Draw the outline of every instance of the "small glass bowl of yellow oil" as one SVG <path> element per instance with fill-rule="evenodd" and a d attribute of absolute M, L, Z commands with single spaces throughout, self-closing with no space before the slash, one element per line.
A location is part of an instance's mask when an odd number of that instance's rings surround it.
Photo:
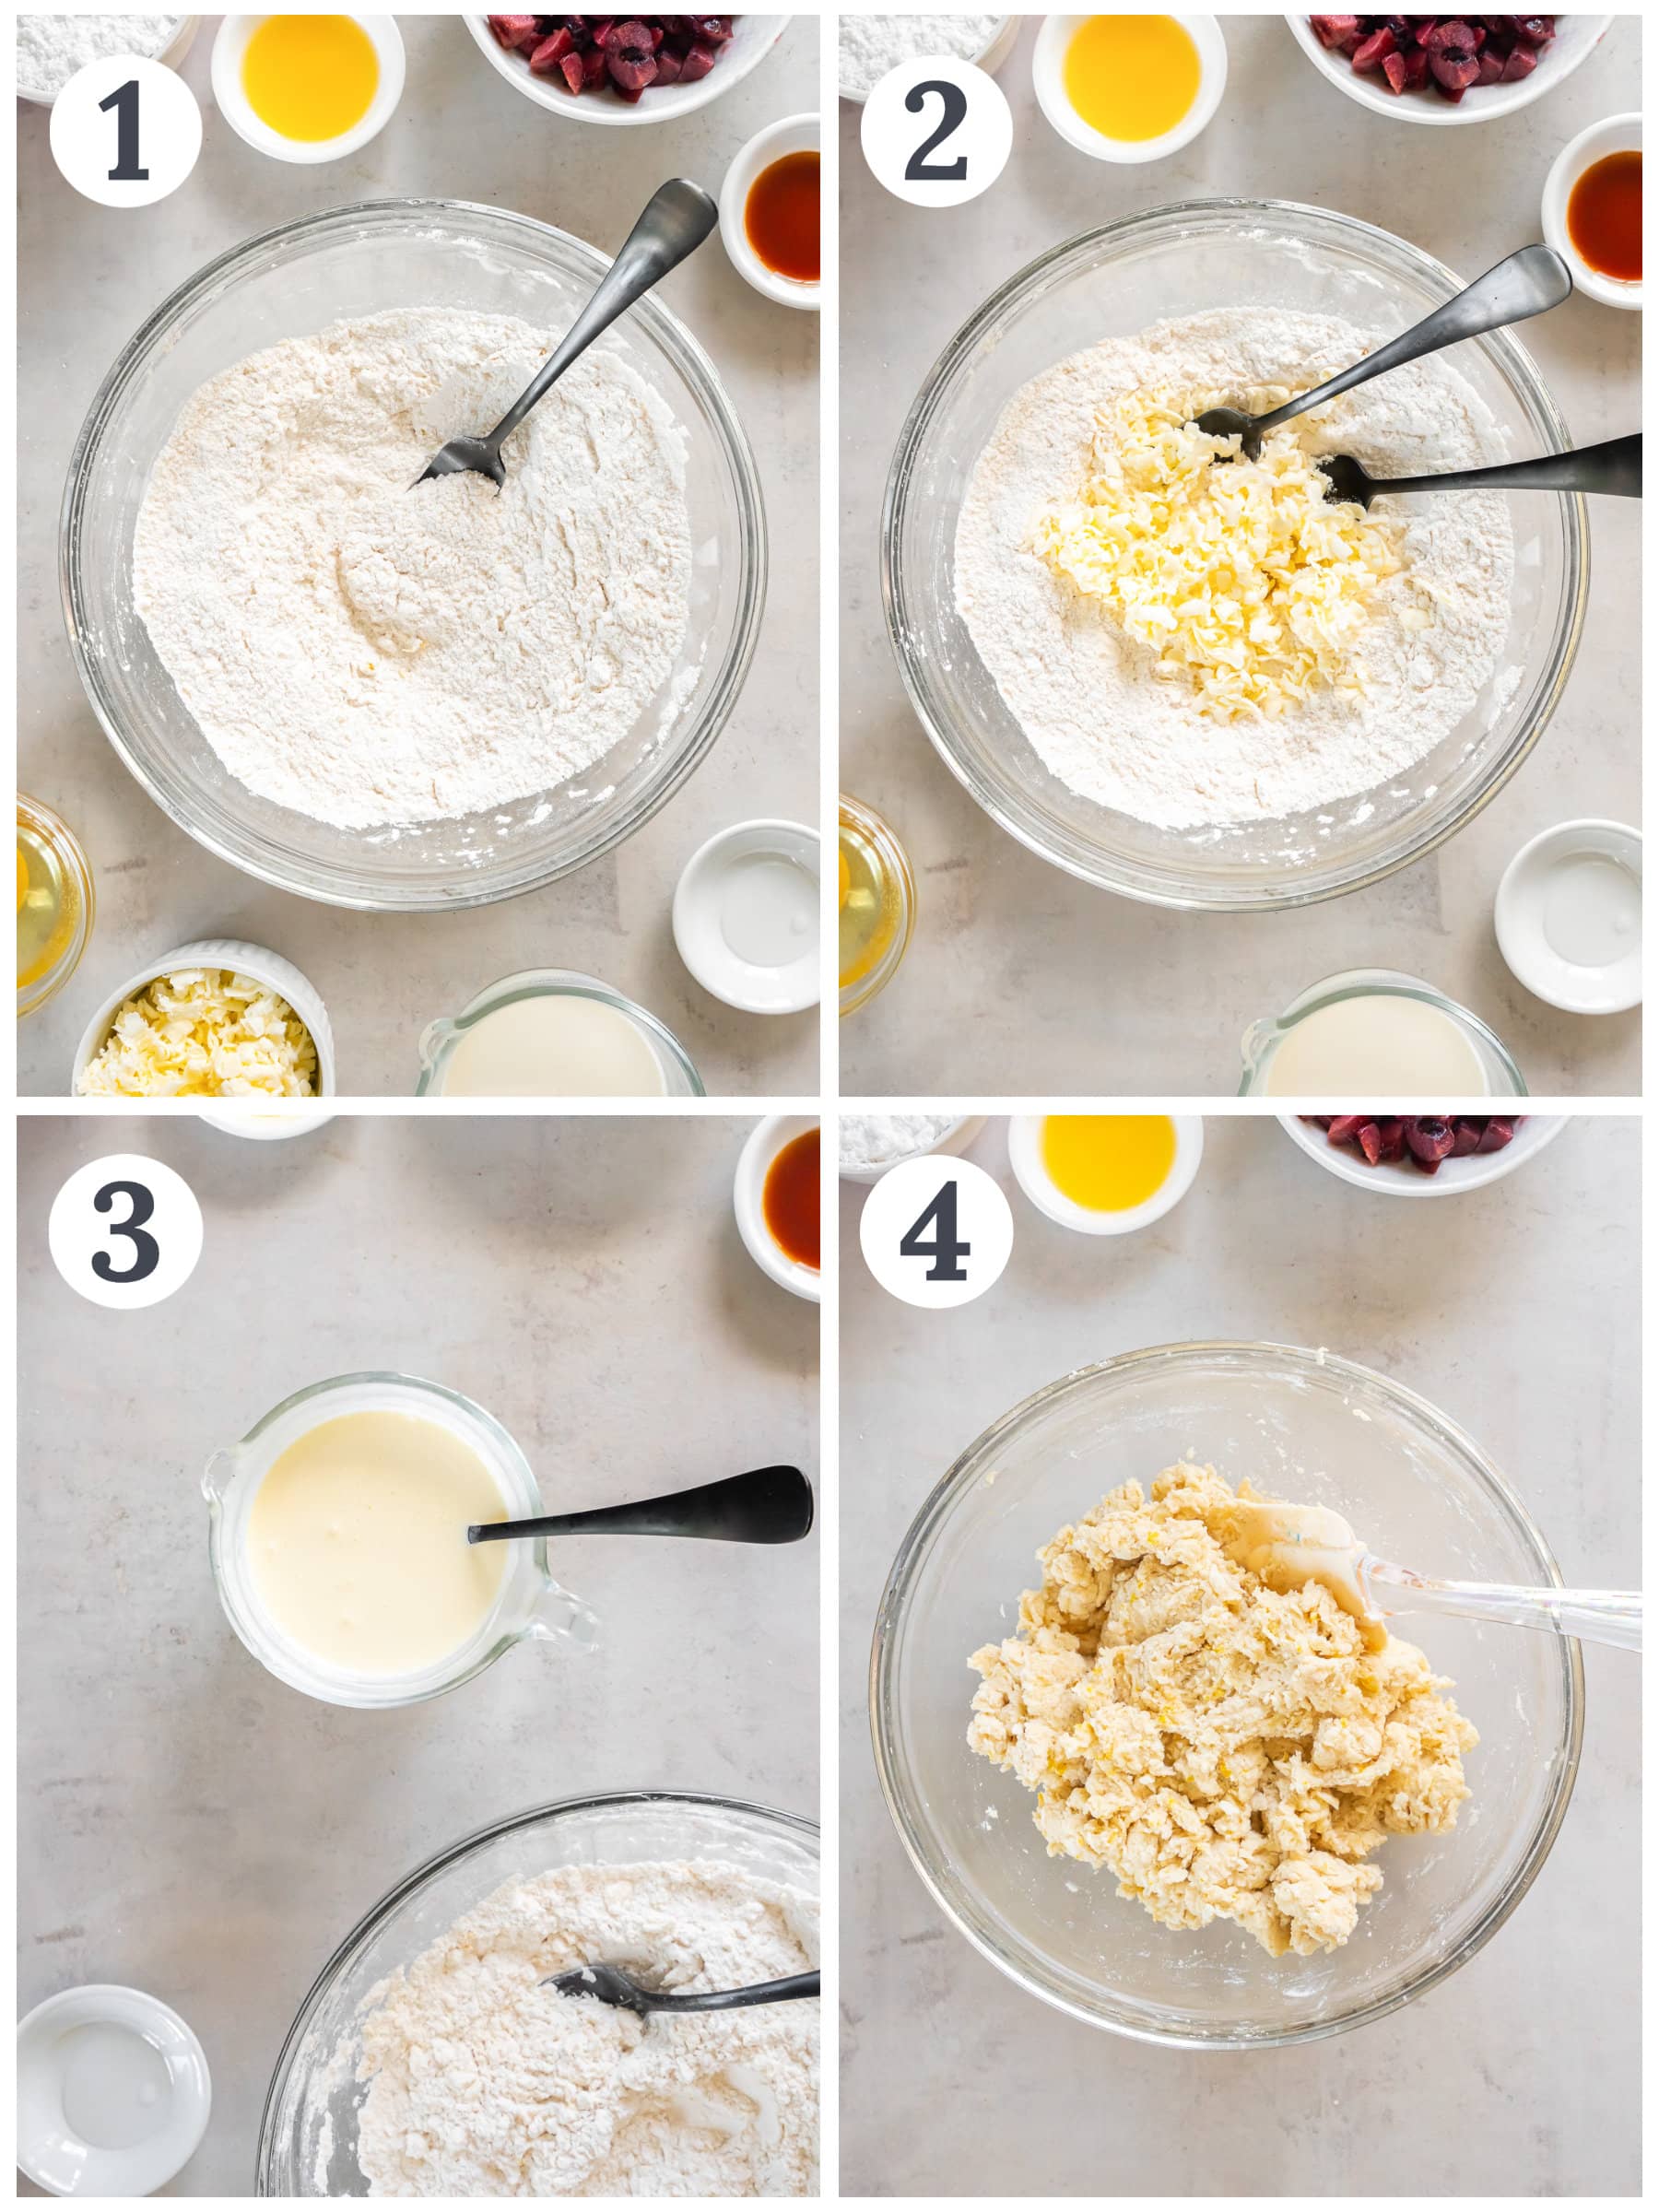
<path fill-rule="evenodd" d="M 384 127 L 398 105 L 405 81 L 405 52 L 394 17 L 317 14 L 225 17 L 215 40 L 211 73 L 215 99 L 226 120 L 246 143 L 276 159 L 301 164 L 335 160 L 358 151 Z"/>
<path fill-rule="evenodd" d="M 839 955 L 840 1014 L 844 1017 L 874 997 L 893 977 L 905 956 L 915 922 L 916 888 L 909 858 L 891 827 L 873 809 L 843 793 L 839 805 Z"/>
<path fill-rule="evenodd" d="M 21 794 L 18 800 L 18 1017 L 33 1012 L 53 997 L 76 970 L 88 939 L 96 912 L 91 867 L 76 837 L 51 808 Z"/>
<path fill-rule="evenodd" d="M 1143 1228 L 1168 1212 L 1191 1187 L 1203 1154 L 1203 1124 L 1200 1116 L 1101 1114 L 1047 1114 L 1012 1117 L 1008 1128 L 1009 1161 L 1023 1192 L 1041 1211 L 1061 1225 L 1091 1235 L 1118 1235 Z"/>
<path fill-rule="evenodd" d="M 1076 148 L 1098 159 L 1133 164 L 1161 159 L 1192 143 L 1218 110 L 1227 78 L 1227 50 L 1221 28 L 1215 16 L 1051 16 L 1044 18 L 1033 55 L 1033 82 L 1042 112 L 1057 133 Z"/>

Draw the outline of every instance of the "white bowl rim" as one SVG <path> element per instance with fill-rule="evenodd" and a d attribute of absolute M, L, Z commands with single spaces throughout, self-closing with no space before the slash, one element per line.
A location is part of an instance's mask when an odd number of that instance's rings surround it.
<path fill-rule="evenodd" d="M 1590 1004 L 1542 987 L 1536 971 L 1529 970 L 1518 916 L 1527 898 L 1535 864 L 1554 848 L 1564 856 L 1576 851 L 1588 856 L 1611 855 L 1608 848 L 1622 844 L 1625 857 L 1641 882 L 1643 843 L 1641 830 L 1610 818 L 1576 818 L 1547 828 L 1522 845 L 1505 867 L 1494 896 L 1494 932 L 1502 956 L 1514 977 L 1533 995 L 1560 1010 L 1588 1017 L 1627 1012 L 1642 1003 L 1642 950 L 1641 941 L 1624 959 L 1591 972 L 1611 978 L 1630 968 L 1634 984 L 1633 994 L 1612 1004 Z"/>
<path fill-rule="evenodd" d="M 292 140 L 282 135 L 258 116 L 242 88 L 240 64 L 255 29 L 267 18 L 262 15 L 229 15 L 221 18 L 210 52 L 210 78 L 215 103 L 233 132 L 253 148 L 280 161 L 304 166 L 329 162 L 354 155 L 379 135 L 395 113 L 405 88 L 407 58 L 395 17 L 361 15 L 348 18 L 371 41 L 379 66 L 379 76 L 371 104 L 357 125 L 331 139 L 317 141 Z"/>
<path fill-rule="evenodd" d="M 724 70 L 719 63 L 704 77 L 688 86 L 661 87 L 664 94 L 681 96 L 653 103 L 646 95 L 633 104 L 606 99 L 586 99 L 544 87 L 525 65 L 517 70 L 512 65 L 518 57 L 500 45 L 488 27 L 488 15 L 463 13 L 461 19 L 498 74 L 546 112 L 604 126 L 629 126 L 674 121 L 704 107 L 748 76 L 770 54 L 793 19 L 787 16 L 764 16 L 747 19 L 759 27 L 753 50 L 743 57 L 728 56 L 738 65 Z"/>
<path fill-rule="evenodd" d="M 837 1160 L 838 1180 L 873 1187 L 893 1168 L 927 1157 L 963 1157 L 987 1124 L 989 1117 L 981 1113 L 958 1116 L 948 1130 L 931 1145 L 903 1154 L 892 1160 L 872 1165 L 844 1166 L 840 1160 L 838 1141 Z M 838 1139 L 840 1120 L 844 1116 L 848 1100 L 838 1101 Z"/>
<path fill-rule="evenodd" d="M 1010 1116 L 1006 1135 L 1010 1166 L 1022 1192 L 1038 1210 L 1060 1226 L 1091 1236 L 1113 1236 L 1131 1233 L 1149 1225 L 1172 1209 L 1189 1191 L 1196 1176 L 1204 1151 L 1204 1123 L 1202 1114 L 1170 1114 L 1164 1117 L 1174 1126 L 1175 1152 L 1169 1172 L 1152 1194 L 1136 1206 L 1112 1213 L 1085 1208 L 1058 1189 L 1041 1163 L 1040 1139 L 1041 1125 L 1049 1113 Z"/>
<path fill-rule="evenodd" d="M 1010 15 L 997 18 L 997 28 L 976 53 L 961 59 L 993 76 L 1004 65 L 1018 41 L 1018 34 L 1026 20 L 1023 16 Z M 837 98 L 859 109 L 865 104 L 868 94 L 849 92 L 841 87 L 838 73 Z"/>
<path fill-rule="evenodd" d="M 1419 100 L 1412 97 L 1378 91 L 1366 77 L 1336 65 L 1329 51 L 1320 44 L 1305 14 L 1287 14 L 1284 19 L 1304 53 L 1336 88 L 1376 113 L 1410 124 L 1430 126 L 1468 124 L 1498 120 L 1530 104 L 1560 83 L 1586 59 L 1616 19 L 1613 16 L 1569 16 L 1564 20 L 1589 28 L 1581 41 L 1575 34 L 1570 55 L 1561 67 L 1547 70 L 1542 65 L 1518 84 L 1474 88 L 1477 93 L 1507 95 L 1497 100 L 1479 99 L 1477 103 Z"/>
<path fill-rule="evenodd" d="M 757 1265 L 773 1281 L 800 1299 L 818 1305 L 822 1301 L 821 1273 L 788 1258 L 775 1244 L 766 1230 L 761 1212 L 761 1194 L 765 1174 L 775 1154 L 794 1136 L 817 1127 L 821 1132 L 821 1116 L 811 1113 L 774 1113 L 759 1120 L 741 1149 L 734 1176 L 734 1213 L 743 1243 Z"/>
<path fill-rule="evenodd" d="M 744 966 L 734 953 L 729 966 L 715 967 L 692 957 L 697 943 L 691 928 L 692 908 L 702 900 L 711 887 L 713 865 L 727 847 L 746 842 L 749 853 L 769 853 L 806 869 L 821 893 L 822 851 L 819 834 L 809 826 L 779 816 L 744 819 L 714 832 L 692 853 L 678 877 L 671 902 L 671 927 L 677 951 L 692 978 L 714 997 L 740 1010 L 768 1017 L 798 1013 L 818 1004 L 820 996 L 820 950 L 816 941 L 810 953 L 771 972 L 780 979 L 800 967 L 803 980 L 799 987 L 784 998 L 764 1001 L 756 994 L 739 995 L 736 988 Z"/>
<path fill-rule="evenodd" d="M 769 165 L 774 146 L 778 159 L 794 152 L 821 152 L 821 121 L 816 111 L 806 111 L 768 124 L 743 146 L 727 165 L 719 192 L 719 227 L 724 246 L 735 269 L 759 292 L 774 302 L 803 311 L 818 311 L 821 304 L 821 282 L 792 278 L 767 266 L 748 241 L 746 224 L 747 196 L 758 178 Z"/>
<path fill-rule="evenodd" d="M 200 15 L 186 15 L 180 19 L 180 27 L 164 48 L 149 58 L 178 72 L 187 56 L 205 18 Z M 16 97 L 29 105 L 49 109 L 54 103 L 56 95 L 46 97 L 31 94 L 18 87 Z"/>
<path fill-rule="evenodd" d="M 1643 282 L 1618 279 L 1588 266 L 1572 242 L 1566 222 L 1566 211 L 1572 189 L 1583 174 L 1605 153 L 1642 149 L 1643 120 L 1641 111 L 1625 111 L 1591 124 L 1568 142 L 1553 162 L 1546 179 L 1541 200 L 1541 220 L 1545 241 L 1567 262 L 1576 288 L 1601 304 L 1639 312 L 1643 304 Z"/>
<path fill-rule="evenodd" d="M 285 957 L 250 941 L 228 938 L 194 939 L 135 971 L 117 991 L 108 994 L 82 1033 L 73 1065 L 69 1095 L 78 1097 L 79 1077 L 106 1040 L 115 1015 L 124 1002 L 172 970 L 193 967 L 232 967 L 250 975 L 285 1000 L 308 1031 L 317 1053 L 318 1074 L 314 1100 L 336 1096 L 334 1040 L 324 1003 L 308 977 Z M 142 1101 L 129 1100 L 126 1104 L 138 1108 Z"/>
<path fill-rule="evenodd" d="M 1327 1171 L 1350 1185 L 1384 1196 L 1412 1200 L 1449 1197 L 1485 1188 L 1524 1167 L 1559 1135 L 1573 1117 L 1526 1114 L 1512 1117 L 1523 1122 L 1523 1128 L 1502 1151 L 1443 1163 L 1441 1171 L 1432 1177 L 1406 1168 L 1405 1163 L 1386 1163 L 1373 1168 L 1343 1147 L 1329 1145 L 1326 1132 L 1305 1125 L 1299 1114 L 1280 1113 L 1276 1117 L 1298 1148 Z M 1478 1161 L 1478 1170 L 1470 1173 L 1459 1172 Z"/>
<path fill-rule="evenodd" d="M 1176 154 L 1198 136 L 1214 117 L 1227 87 L 1229 56 L 1220 19 L 1213 15 L 1177 15 L 1172 19 L 1187 31 L 1197 52 L 1200 66 L 1199 85 L 1190 108 L 1175 125 L 1153 140 L 1114 141 L 1082 120 L 1065 95 L 1062 75 L 1063 51 L 1087 17 L 1053 15 L 1042 18 L 1032 53 L 1032 87 L 1042 112 L 1058 135 L 1076 149 L 1096 159 L 1122 165 L 1141 165 Z"/>

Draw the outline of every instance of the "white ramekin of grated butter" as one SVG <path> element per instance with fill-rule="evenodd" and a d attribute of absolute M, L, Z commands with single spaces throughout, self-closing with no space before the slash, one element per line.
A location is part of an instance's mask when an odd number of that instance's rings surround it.
<path fill-rule="evenodd" d="M 297 966 L 266 948 L 241 940 L 195 940 L 145 966 L 105 999 L 84 1031 L 76 1052 L 71 1085 L 72 1095 L 192 1099 L 230 1097 L 332 1097 L 336 1089 L 332 1029 L 320 994 Z M 226 1088 L 222 1072 L 203 1084 L 187 1068 L 192 1039 L 198 1047 L 209 1041 L 215 1026 L 228 1029 L 247 994 L 234 990 L 234 977 L 254 983 L 290 1016 L 284 1039 L 270 1040 L 273 1049 L 246 1053 L 248 1088 Z M 185 977 L 208 979 L 184 987 L 196 1004 L 174 1023 L 158 1022 L 152 1013 L 141 1023 L 131 1023 L 112 1080 L 88 1079 L 88 1073 L 111 1041 L 119 1016 L 159 983 Z M 230 1062 L 243 1055 L 232 1045 Z"/>

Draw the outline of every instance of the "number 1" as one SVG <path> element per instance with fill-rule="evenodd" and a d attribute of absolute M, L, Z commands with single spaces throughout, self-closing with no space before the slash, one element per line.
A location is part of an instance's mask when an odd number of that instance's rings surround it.
<path fill-rule="evenodd" d="M 100 112 L 115 111 L 117 119 L 117 164 L 107 173 L 111 182 L 147 182 L 149 177 L 148 169 L 139 166 L 138 106 L 139 85 L 136 80 L 128 80 L 99 103 Z"/>

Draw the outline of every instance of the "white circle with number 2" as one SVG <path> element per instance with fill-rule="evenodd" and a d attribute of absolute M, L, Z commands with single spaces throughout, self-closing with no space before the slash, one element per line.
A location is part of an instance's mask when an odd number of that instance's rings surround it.
<path fill-rule="evenodd" d="M 912 205 L 939 208 L 957 206 L 975 198 L 995 182 L 1006 165 L 1012 147 L 1013 124 L 1008 102 L 993 77 L 971 64 L 948 56 L 908 60 L 883 77 L 870 93 L 862 111 L 861 137 L 865 160 L 875 177 L 889 192 Z"/>
<path fill-rule="evenodd" d="M 107 1308 L 135 1310 L 162 1302 L 186 1282 L 199 1260 L 204 1240 L 203 1218 L 194 1194 L 181 1175 L 159 1160 L 141 1155 L 111 1155 L 82 1167 L 67 1179 L 53 1200 L 49 1221 L 49 1244 L 53 1262 L 68 1285 L 91 1302 Z"/>
<path fill-rule="evenodd" d="M 62 174 L 79 194 L 101 205 L 123 209 L 148 206 L 171 194 L 189 177 L 199 155 L 203 134 L 202 116 L 194 94 L 179 75 L 157 61 L 115 55 L 100 58 L 82 68 L 56 96 L 48 128 L 51 152 Z"/>
<path fill-rule="evenodd" d="M 860 1218 L 861 1245 L 867 1266 L 884 1288 L 906 1302 L 927 1309 L 947 1309 L 969 1303 L 997 1282 L 1011 1254 L 1013 1215 L 1002 1187 L 984 1170 L 959 1158 L 934 1156 L 894 1167 L 872 1188 Z"/>

